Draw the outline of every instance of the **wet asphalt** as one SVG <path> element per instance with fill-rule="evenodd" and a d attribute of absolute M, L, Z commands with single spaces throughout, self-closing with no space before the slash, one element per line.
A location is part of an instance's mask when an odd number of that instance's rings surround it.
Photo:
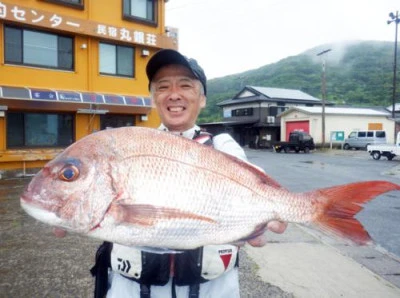
<path fill-rule="evenodd" d="M 0 179 L 0 287 L 0 297 L 58 297 L 93 297 L 94 281 L 89 271 L 94 264 L 95 252 L 102 241 L 73 234 L 69 234 L 63 238 L 56 238 L 52 232 L 52 228 L 35 220 L 26 214 L 20 207 L 19 198 L 31 178 L 18 178 L 16 179 Z M 247 298 L 256 297 L 280 297 L 289 298 L 294 296 L 273 285 L 264 282 L 256 275 L 257 267 L 255 263 L 248 258 L 245 251 L 241 249 L 240 256 L 240 273 L 241 297 Z"/>
<path fill-rule="evenodd" d="M 0 297 L 93 297 L 94 281 L 89 271 L 94 264 L 95 252 L 102 241 L 69 233 L 65 238 L 55 238 L 50 227 L 37 221 L 26 214 L 20 207 L 19 198 L 31 178 L 4 179 L 0 179 Z M 312 189 L 320 178 L 328 184 L 333 182 L 332 177 L 338 177 L 345 180 L 358 180 L 350 170 L 354 166 L 346 159 L 342 162 L 348 166 L 345 171 L 338 172 L 332 167 L 333 163 L 337 164 L 338 159 L 329 163 L 328 156 L 324 153 L 323 162 L 318 162 L 319 155 L 315 154 L 317 162 L 309 163 L 311 155 L 276 155 L 276 153 L 253 150 L 246 150 L 250 161 L 268 170 L 272 177 L 287 177 L 280 182 L 287 183 L 287 187 L 294 190 L 303 190 L 308 187 Z M 258 268 L 255 262 L 249 258 L 244 248 L 240 252 L 240 271 L 241 297 L 295 297 L 292 293 L 285 292 L 277 286 L 261 280 L 257 274 Z M 400 173 L 388 172 L 381 170 L 386 168 L 395 169 L 394 165 L 399 165 L 399 160 L 389 163 L 385 161 L 374 163 L 365 152 L 351 152 L 335 151 L 334 155 L 340 155 L 345 154 L 345 158 L 352 157 L 358 163 L 368 161 L 368 166 L 373 168 L 387 179 L 397 182 L 400 177 Z M 381 273 L 382 266 L 386 268 L 387 262 L 380 261 L 378 265 L 365 264 L 365 258 L 357 256 L 363 253 L 358 248 L 355 256 L 351 252 L 347 252 L 353 259 L 375 272 Z M 312 167 L 319 178 L 297 179 L 295 168 L 304 172 L 304 165 Z M 324 179 L 323 175 L 316 170 L 329 168 L 330 175 Z M 365 221 L 367 228 L 373 232 L 377 222 L 371 219 L 374 223 L 370 225 Z M 367 177 L 369 172 L 365 171 L 362 178 L 369 179 L 374 177 Z M 296 167 L 287 159 L 294 159 Z M 367 164 L 362 164 L 362 168 L 366 170 Z M 301 162 L 300 158 L 305 158 L 304 164 Z M 281 163 L 280 158 L 286 161 Z M 272 161 L 277 162 L 276 167 Z M 289 175 L 294 175 L 292 180 Z M 380 233 L 376 233 L 377 239 Z M 371 205 L 375 209 L 378 207 Z"/>

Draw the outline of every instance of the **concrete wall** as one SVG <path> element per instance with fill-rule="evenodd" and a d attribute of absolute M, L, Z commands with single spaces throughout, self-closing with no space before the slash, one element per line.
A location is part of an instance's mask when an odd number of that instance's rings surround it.
<path fill-rule="evenodd" d="M 344 131 L 346 137 L 354 130 L 368 130 L 368 124 L 375 123 L 382 123 L 383 130 L 385 130 L 387 135 L 387 143 L 394 143 L 394 121 L 382 116 L 345 115 L 335 115 L 327 114 L 325 117 L 325 143 L 329 145 L 331 132 L 336 131 Z M 310 133 L 314 139 L 314 143 L 318 144 L 322 143 L 322 116 L 317 114 L 310 114 L 298 111 L 294 111 L 281 117 L 281 138 L 286 135 L 286 122 L 291 121 L 309 120 L 310 124 Z"/>

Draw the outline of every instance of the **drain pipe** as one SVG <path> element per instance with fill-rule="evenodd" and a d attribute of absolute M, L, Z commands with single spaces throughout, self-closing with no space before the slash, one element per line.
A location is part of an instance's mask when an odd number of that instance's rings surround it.
<path fill-rule="evenodd" d="M 23 171 L 22 176 L 19 177 L 32 177 L 36 175 L 34 174 L 27 174 L 26 171 L 26 163 L 27 162 L 23 161 Z"/>

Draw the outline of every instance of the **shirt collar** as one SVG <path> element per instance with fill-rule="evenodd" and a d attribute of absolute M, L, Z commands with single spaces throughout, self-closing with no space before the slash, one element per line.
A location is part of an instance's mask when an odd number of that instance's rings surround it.
<path fill-rule="evenodd" d="M 185 131 L 181 132 L 171 131 L 172 134 L 179 135 L 189 139 L 191 139 L 195 136 L 196 132 L 196 131 L 200 131 L 200 127 L 196 125 L 191 128 Z M 163 124 L 161 124 L 158 129 L 160 130 L 167 131 L 169 132 L 168 128 Z"/>

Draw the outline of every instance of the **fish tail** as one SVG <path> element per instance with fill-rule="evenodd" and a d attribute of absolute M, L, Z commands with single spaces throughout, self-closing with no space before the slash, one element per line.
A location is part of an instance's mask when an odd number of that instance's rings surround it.
<path fill-rule="evenodd" d="M 321 189 L 314 191 L 309 194 L 318 199 L 319 212 L 316 212 L 313 221 L 320 229 L 328 233 L 337 235 L 343 238 L 348 239 L 359 245 L 364 245 L 372 242 L 371 237 L 358 220 L 354 216 L 363 209 L 362 205 L 379 195 L 394 190 L 400 190 L 400 185 L 385 181 L 369 181 L 365 182 L 361 182 Z"/>

